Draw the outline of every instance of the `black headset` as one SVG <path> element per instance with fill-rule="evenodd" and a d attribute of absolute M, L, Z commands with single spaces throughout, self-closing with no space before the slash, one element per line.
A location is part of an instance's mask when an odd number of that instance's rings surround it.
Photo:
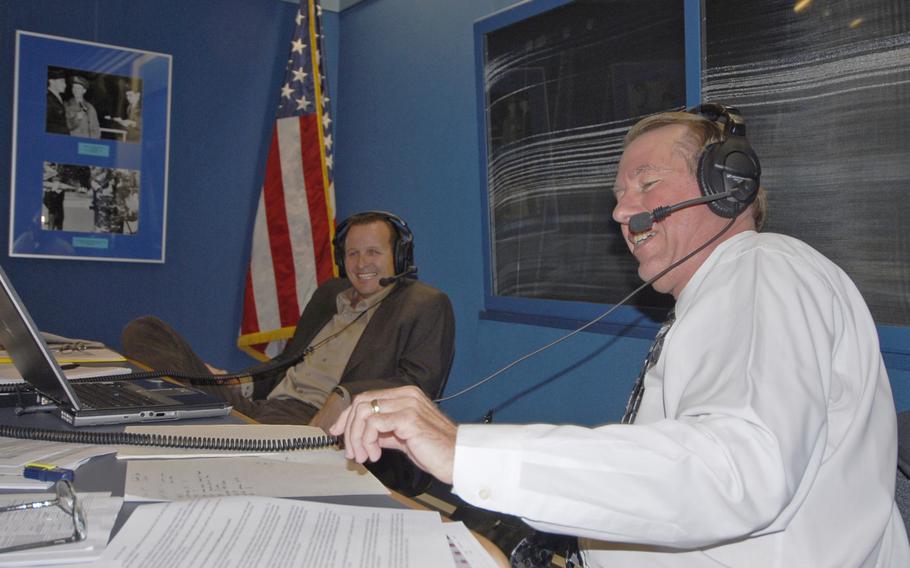
<path fill-rule="evenodd" d="M 731 191 L 732 196 L 709 202 L 708 206 L 716 214 L 725 218 L 732 218 L 737 215 L 756 199 L 760 182 L 761 168 L 758 157 L 746 137 L 746 127 L 744 119 L 736 108 L 716 103 L 705 103 L 689 110 L 690 113 L 700 115 L 713 122 L 723 122 L 723 136 L 721 140 L 705 147 L 699 159 L 696 176 L 701 193 L 706 196 L 719 194 Z"/>
<path fill-rule="evenodd" d="M 339 224 L 332 242 L 334 250 L 334 258 L 340 277 L 346 277 L 344 262 L 345 256 L 344 245 L 347 233 L 351 225 L 351 221 L 366 215 L 374 215 L 391 224 L 396 234 L 395 242 L 393 246 L 394 274 L 401 274 L 413 268 L 415 272 L 413 234 L 405 221 L 396 215 L 388 212 L 371 210 L 358 213 L 347 218 Z"/>

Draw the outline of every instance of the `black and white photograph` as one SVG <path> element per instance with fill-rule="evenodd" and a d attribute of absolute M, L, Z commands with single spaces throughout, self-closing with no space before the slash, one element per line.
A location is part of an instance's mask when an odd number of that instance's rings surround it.
<path fill-rule="evenodd" d="M 166 227 L 171 78 L 171 55 L 156 52 L 17 30 L 13 80 L 14 134 L 12 147 L 13 169 L 11 177 L 9 244 L 9 256 L 157 263 L 164 262 Z"/>
<path fill-rule="evenodd" d="M 137 77 L 129 77 L 54 66 L 47 66 L 46 116 L 46 133 L 129 142 L 140 142 L 142 129 L 142 80 Z"/>
<path fill-rule="evenodd" d="M 140 171 L 134 170 L 44 162 L 41 226 L 43 230 L 134 235 L 139 231 L 139 205 Z"/>

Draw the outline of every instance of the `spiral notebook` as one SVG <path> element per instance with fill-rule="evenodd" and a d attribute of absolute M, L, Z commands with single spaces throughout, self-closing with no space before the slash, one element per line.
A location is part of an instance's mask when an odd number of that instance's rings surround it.
<path fill-rule="evenodd" d="M 141 422 L 154 422 L 192 418 L 224 416 L 232 410 L 228 403 L 200 390 L 159 379 L 109 379 L 80 383 L 69 383 L 4 271 L 0 267 L 0 341 L 7 349 L 15 366 L 26 382 L 45 399 L 57 407 L 56 413 L 64 420 L 75 426 L 84 426 Z"/>

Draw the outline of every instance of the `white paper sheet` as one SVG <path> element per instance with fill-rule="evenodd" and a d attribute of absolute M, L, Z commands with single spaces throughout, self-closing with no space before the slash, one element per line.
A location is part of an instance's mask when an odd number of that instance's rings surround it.
<path fill-rule="evenodd" d="M 448 522 L 442 524 L 457 568 L 499 568 L 497 564 L 465 525 L 461 522 Z"/>
<path fill-rule="evenodd" d="M 233 495 L 255 495 L 273 497 L 296 497 L 346 495 L 386 495 L 389 491 L 363 467 L 345 459 L 342 451 L 308 452 L 304 451 L 278 455 L 275 459 L 256 457 L 239 457 L 169 460 L 130 460 L 127 464 L 125 495 L 127 501 L 161 501 Z"/>
<path fill-rule="evenodd" d="M 130 568 L 145 566 L 165 566 L 169 568 L 214 568 L 296 566 L 327 568 L 387 568 L 416 567 L 455 568 L 438 513 L 422 511 L 357 507 L 261 497 L 226 497 L 144 505 L 137 508 L 102 555 L 101 562 L 104 566 Z"/>
<path fill-rule="evenodd" d="M 83 541 L 4 554 L 0 555 L 0 567 L 74 563 L 92 561 L 100 556 L 106 545 L 123 501 L 120 497 L 111 497 L 109 493 L 88 493 L 77 493 L 86 515 L 87 538 Z M 22 542 L 29 542 L 67 536 L 73 533 L 73 519 L 57 506 L 37 509 L 0 513 L 0 547 L 12 545 Z M 1 505 L 43 500 L 54 496 L 47 493 L 31 494 L 0 494 Z"/>

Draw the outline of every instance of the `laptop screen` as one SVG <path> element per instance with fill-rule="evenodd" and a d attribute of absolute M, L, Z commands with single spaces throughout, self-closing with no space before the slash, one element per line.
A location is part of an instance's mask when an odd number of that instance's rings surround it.
<path fill-rule="evenodd" d="M 15 366 L 26 382 L 42 394 L 62 406 L 68 406 L 76 410 L 82 409 L 78 399 L 40 334 L 38 329 L 1 266 L 0 269 L 0 332 L 0 342 L 7 351 Z"/>

